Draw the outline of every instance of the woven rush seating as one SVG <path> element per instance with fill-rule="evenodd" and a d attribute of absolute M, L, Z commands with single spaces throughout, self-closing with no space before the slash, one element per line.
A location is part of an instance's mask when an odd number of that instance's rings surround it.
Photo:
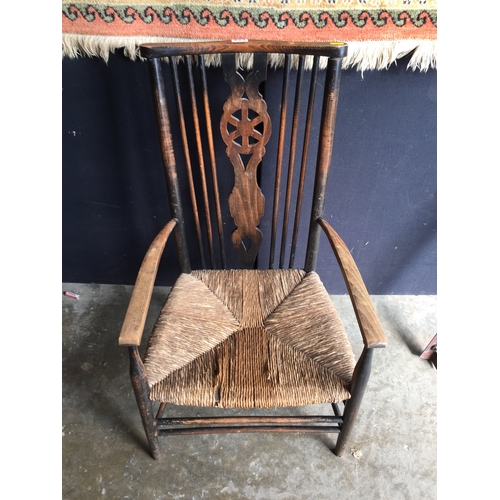
<path fill-rule="evenodd" d="M 187 405 L 250 408 L 262 408 L 340 402 L 351 398 L 348 390 L 355 364 L 353 353 L 339 317 L 324 286 L 315 272 L 307 273 L 299 268 L 274 270 L 203 270 L 181 275 L 175 284 L 158 319 L 150 339 L 144 362 L 152 400 Z M 318 312 L 310 315 L 312 307 Z"/>

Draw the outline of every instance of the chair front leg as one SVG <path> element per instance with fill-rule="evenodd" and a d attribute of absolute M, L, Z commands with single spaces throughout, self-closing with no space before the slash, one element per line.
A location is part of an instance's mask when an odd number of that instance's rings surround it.
<path fill-rule="evenodd" d="M 161 455 L 156 424 L 151 400 L 149 398 L 149 388 L 145 376 L 143 364 L 136 346 L 129 347 L 130 363 L 130 375 L 135 395 L 150 448 L 152 457 L 156 460 L 160 459 Z"/>
<path fill-rule="evenodd" d="M 341 457 L 344 452 L 358 413 L 370 375 L 372 361 L 373 349 L 364 347 L 363 351 L 355 367 L 351 384 L 351 398 L 346 402 L 344 411 L 342 427 L 334 451 L 335 455 Z"/>

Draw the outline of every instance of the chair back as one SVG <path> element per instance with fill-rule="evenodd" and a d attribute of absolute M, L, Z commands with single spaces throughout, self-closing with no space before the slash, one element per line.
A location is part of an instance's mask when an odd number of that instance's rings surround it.
<path fill-rule="evenodd" d="M 308 272 L 315 269 L 321 231 L 317 220 L 323 216 L 327 183 L 331 160 L 340 77 L 341 60 L 348 53 L 345 43 L 304 43 L 233 41 L 141 45 L 141 55 L 149 61 L 152 88 L 172 217 L 178 220 L 175 230 L 176 245 L 182 272 L 198 269 L 301 267 Z"/>

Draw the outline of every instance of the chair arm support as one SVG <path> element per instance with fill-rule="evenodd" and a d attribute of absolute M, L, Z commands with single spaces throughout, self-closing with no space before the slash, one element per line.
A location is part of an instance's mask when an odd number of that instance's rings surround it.
<path fill-rule="evenodd" d="M 171 219 L 156 237 L 146 253 L 140 268 L 135 284 L 119 337 L 118 344 L 128 346 L 138 346 L 140 345 L 155 281 L 160 261 L 166 242 L 177 222 L 177 219 Z"/>
<path fill-rule="evenodd" d="M 325 233 L 329 241 L 341 269 L 359 326 L 363 338 L 364 344 L 367 348 L 383 347 L 387 347 L 387 340 L 360 273 L 349 250 L 343 241 L 333 228 L 323 219 L 319 218 L 318 222 Z"/>

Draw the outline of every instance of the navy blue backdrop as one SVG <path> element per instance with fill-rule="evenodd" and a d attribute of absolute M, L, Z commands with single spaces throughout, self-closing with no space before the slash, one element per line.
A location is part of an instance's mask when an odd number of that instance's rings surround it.
<path fill-rule="evenodd" d="M 329 221 L 345 241 L 358 265 L 370 294 L 436 294 L 436 70 L 421 73 L 406 70 L 407 58 L 385 71 L 366 71 L 344 70 L 342 74 L 333 159 L 326 208 Z M 64 282 L 123 284 L 133 284 L 142 259 L 151 241 L 169 217 L 166 194 L 146 63 L 130 61 L 119 52 L 111 56 L 107 64 L 98 58 L 63 59 L 62 121 L 63 125 L 63 222 L 62 277 Z M 324 237 L 317 268 L 330 294 L 347 292 Z M 171 285 L 179 272 L 173 244 L 168 243 L 156 284 Z M 272 85 L 266 85 L 266 102 L 273 103 Z M 269 224 L 269 218 L 265 216 L 261 224 Z M 223 99 L 228 89 L 220 89 Z"/>

